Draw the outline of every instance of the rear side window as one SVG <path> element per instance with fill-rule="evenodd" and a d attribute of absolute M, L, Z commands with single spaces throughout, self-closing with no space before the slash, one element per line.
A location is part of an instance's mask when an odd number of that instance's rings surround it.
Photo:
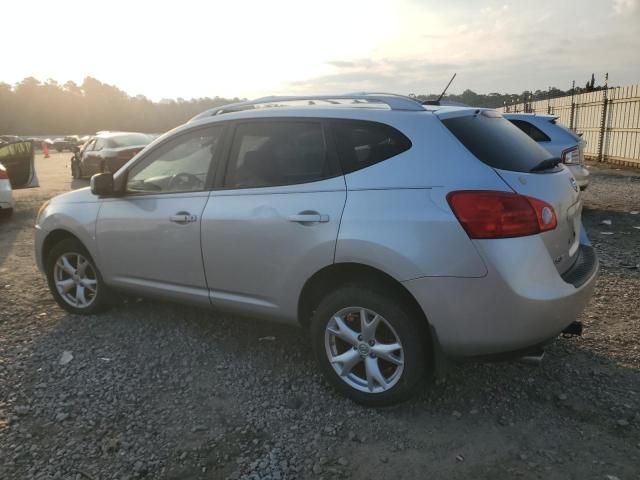
<path fill-rule="evenodd" d="M 403 134 L 397 130 L 387 125 L 375 122 L 348 120 L 333 120 L 331 124 L 336 147 L 344 175 L 375 164 L 397 155 L 411 148 L 411 141 Z"/>
<path fill-rule="evenodd" d="M 547 142 L 551 140 L 547 135 L 534 125 L 529 122 L 522 120 L 508 119 L 512 123 L 536 142 Z"/>
<path fill-rule="evenodd" d="M 299 184 L 322 180 L 338 174 L 329 157 L 323 128 L 321 122 L 307 121 L 260 121 L 240 124 L 236 128 L 224 182 L 226 187 L 237 188 L 251 188 Z"/>
<path fill-rule="evenodd" d="M 543 161 L 552 157 L 548 152 L 506 119 L 500 116 L 492 116 L 479 113 L 476 114 L 444 119 L 443 123 L 467 149 L 471 151 L 482 162 L 494 168 L 519 172 L 528 172 L 537 167 Z"/>

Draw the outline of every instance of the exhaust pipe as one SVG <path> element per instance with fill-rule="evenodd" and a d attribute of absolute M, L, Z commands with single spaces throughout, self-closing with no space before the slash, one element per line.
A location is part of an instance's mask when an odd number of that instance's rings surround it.
<path fill-rule="evenodd" d="M 527 355 L 520 358 L 519 361 L 525 364 L 529 365 L 538 366 L 542 363 L 545 353 L 543 349 L 539 349 L 541 350 L 534 351 Z"/>

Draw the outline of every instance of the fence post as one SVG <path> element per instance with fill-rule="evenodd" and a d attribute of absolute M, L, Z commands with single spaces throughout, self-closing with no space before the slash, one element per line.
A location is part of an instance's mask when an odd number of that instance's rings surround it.
<path fill-rule="evenodd" d="M 603 100 L 602 111 L 599 134 L 598 143 L 598 162 L 604 162 L 604 154 L 603 150 L 604 144 L 604 138 L 606 127 L 606 122 L 608 102 L 608 73 L 605 74 L 605 79 L 603 95 Z"/>
<path fill-rule="evenodd" d="M 570 119 L 570 126 L 569 126 L 571 130 L 575 131 L 574 124 L 575 104 L 574 100 L 575 90 L 575 81 L 574 79 L 572 83 L 571 94 L 571 98 Z"/>
<path fill-rule="evenodd" d="M 547 114 L 550 115 L 551 113 L 551 107 L 550 103 L 551 97 L 551 87 L 550 85 L 548 89 L 547 102 Z"/>

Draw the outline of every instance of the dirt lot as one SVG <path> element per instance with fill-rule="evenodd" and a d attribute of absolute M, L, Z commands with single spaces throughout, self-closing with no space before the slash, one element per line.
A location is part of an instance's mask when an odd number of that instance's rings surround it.
<path fill-rule="evenodd" d="M 67 153 L 36 160 L 42 188 L 16 192 L 17 208 L 12 218 L 0 220 L 0 479 L 50 478 L 89 479 L 161 478 L 166 479 L 226 478 L 274 479 L 315 478 L 449 478 L 640 479 L 640 214 L 629 213 L 640 209 L 640 173 L 592 167 L 593 181 L 585 196 L 585 222 L 603 263 L 594 298 L 582 316 L 586 333 L 579 339 L 560 339 L 551 346 L 541 367 L 510 363 L 457 365 L 414 401 L 392 408 L 369 411 L 334 394 L 317 374 L 302 330 L 217 315 L 187 307 L 149 302 L 132 302 L 99 316 L 69 316 L 53 303 L 43 277 L 34 267 L 32 224 L 43 200 L 87 182 L 71 183 Z M 64 366 L 59 363 L 65 350 L 74 358 Z"/>

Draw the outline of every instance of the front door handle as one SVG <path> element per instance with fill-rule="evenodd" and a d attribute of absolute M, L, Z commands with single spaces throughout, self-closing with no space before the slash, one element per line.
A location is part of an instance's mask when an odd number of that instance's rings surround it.
<path fill-rule="evenodd" d="M 193 215 L 188 212 L 181 211 L 176 214 L 169 217 L 169 221 L 180 224 L 186 224 L 191 223 L 197 221 L 198 216 Z"/>
<path fill-rule="evenodd" d="M 292 222 L 303 223 L 301 224 L 308 223 L 325 223 L 329 222 L 329 215 L 325 215 L 317 213 L 299 213 L 301 214 L 291 215 L 286 218 Z"/>

